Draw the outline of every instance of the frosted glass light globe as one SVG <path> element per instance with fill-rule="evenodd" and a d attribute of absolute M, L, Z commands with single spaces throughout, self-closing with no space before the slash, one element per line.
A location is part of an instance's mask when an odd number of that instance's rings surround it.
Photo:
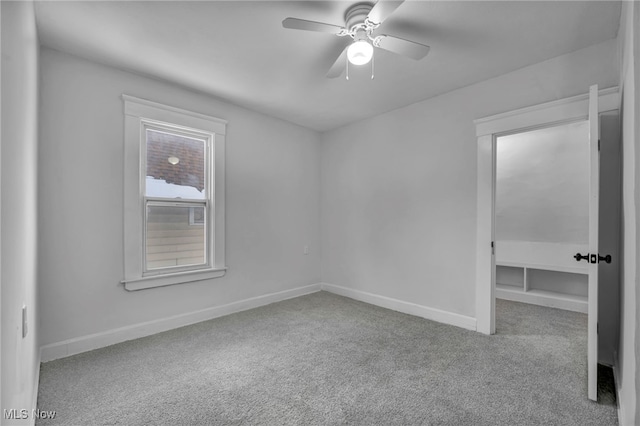
<path fill-rule="evenodd" d="M 369 62 L 373 55 L 373 46 L 368 42 L 363 40 L 359 40 L 350 45 L 347 51 L 347 55 L 349 62 L 355 65 L 363 65 Z"/>

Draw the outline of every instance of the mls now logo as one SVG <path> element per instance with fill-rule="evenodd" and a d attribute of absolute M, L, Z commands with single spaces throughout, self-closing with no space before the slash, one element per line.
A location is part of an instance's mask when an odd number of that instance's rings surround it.
<path fill-rule="evenodd" d="M 4 419 L 28 419 L 29 417 L 29 413 L 27 409 L 4 409 L 3 412 L 4 415 Z"/>
<path fill-rule="evenodd" d="M 29 419 L 31 413 L 31 418 L 36 419 L 53 419 L 56 415 L 56 411 L 46 411 L 38 409 L 35 409 L 30 412 L 26 409 L 4 409 L 3 411 L 4 419 L 11 420 Z"/>
<path fill-rule="evenodd" d="M 47 411 L 38 409 L 34 409 L 33 411 L 32 409 L 32 418 L 37 419 L 54 419 L 56 415 L 56 411 Z"/>

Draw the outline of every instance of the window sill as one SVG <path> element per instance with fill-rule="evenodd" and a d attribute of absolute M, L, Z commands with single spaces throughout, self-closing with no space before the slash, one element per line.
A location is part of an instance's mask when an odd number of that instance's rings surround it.
<path fill-rule="evenodd" d="M 129 291 L 134 291 L 157 287 L 186 283 L 210 279 L 222 277 L 226 274 L 227 267 L 223 267 L 221 268 L 187 271 L 186 271 L 169 274 L 130 279 L 121 281 L 124 285 L 124 288 Z"/>

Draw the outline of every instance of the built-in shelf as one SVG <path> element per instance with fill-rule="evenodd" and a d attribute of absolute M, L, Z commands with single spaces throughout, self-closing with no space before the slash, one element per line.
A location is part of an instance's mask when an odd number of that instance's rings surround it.
<path fill-rule="evenodd" d="M 587 246 L 579 244 L 549 243 L 522 241 L 496 241 L 496 297 L 504 299 L 586 313 L 588 312 L 588 282 L 587 278 L 588 266 L 587 262 L 577 262 L 574 257 L 575 253 L 583 253 L 589 251 Z"/>
<path fill-rule="evenodd" d="M 500 261 L 498 264 L 501 266 L 515 267 L 524 268 L 544 270 L 560 272 L 574 273 L 581 274 L 585 274 L 585 269 L 582 265 L 578 266 L 554 265 L 537 264 L 533 263 L 515 262 L 508 262 Z"/>
<path fill-rule="evenodd" d="M 550 307 L 584 313 L 588 313 L 588 300 L 586 296 L 580 296 L 542 290 L 535 290 L 523 291 L 525 289 L 507 285 L 496 284 L 496 297 L 501 299 Z"/>

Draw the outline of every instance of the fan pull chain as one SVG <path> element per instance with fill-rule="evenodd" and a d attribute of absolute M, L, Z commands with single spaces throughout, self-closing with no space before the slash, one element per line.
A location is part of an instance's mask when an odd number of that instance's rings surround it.
<path fill-rule="evenodd" d="M 349 61 L 347 57 L 346 62 L 346 80 L 349 80 Z"/>
<path fill-rule="evenodd" d="M 374 70 L 375 54 L 373 54 L 371 60 L 371 80 L 375 79 L 374 78 Z"/>

